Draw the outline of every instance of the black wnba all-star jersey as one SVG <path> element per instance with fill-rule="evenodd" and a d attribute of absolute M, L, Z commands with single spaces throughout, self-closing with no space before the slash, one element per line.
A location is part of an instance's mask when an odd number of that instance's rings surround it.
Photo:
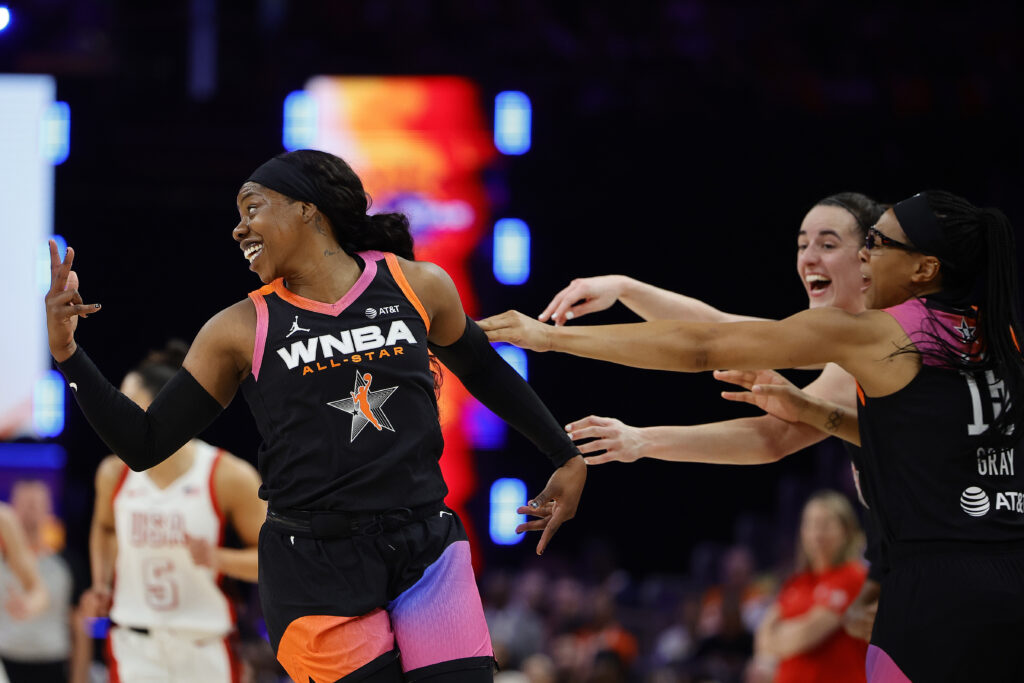
<path fill-rule="evenodd" d="M 979 439 L 1010 399 L 1003 383 L 990 372 L 967 374 L 950 368 L 927 351 L 941 337 L 968 356 L 981 352 L 972 312 L 945 311 L 939 304 L 913 299 L 887 310 L 898 321 L 921 353 L 923 365 L 915 378 L 904 388 L 886 397 L 865 397 L 858 386 L 860 425 L 863 454 L 862 484 L 866 483 L 887 543 L 925 541 L 1024 542 L 1024 463 L 1016 463 L 1017 449 L 1023 446 L 1021 433 L 1010 448 L 983 447 Z"/>
<path fill-rule="evenodd" d="M 277 509 L 372 511 L 421 505 L 442 499 L 448 493 L 438 463 L 443 447 L 427 347 L 428 320 L 422 305 L 407 282 L 393 253 L 360 252 L 364 271 L 345 297 L 331 305 L 302 298 L 287 290 L 280 279 L 250 294 L 258 313 L 252 373 L 241 385 L 263 438 L 259 453 L 259 469 L 263 482 L 259 494 Z"/>

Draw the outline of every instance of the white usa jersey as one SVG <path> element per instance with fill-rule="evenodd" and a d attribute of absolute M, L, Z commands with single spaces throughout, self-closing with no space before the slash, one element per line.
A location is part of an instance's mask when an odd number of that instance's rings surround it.
<path fill-rule="evenodd" d="M 111 619 L 118 625 L 141 628 L 169 628 L 222 636 L 233 629 L 232 607 L 218 585 L 219 576 L 211 569 L 194 564 L 186 543 L 186 535 L 204 539 L 216 547 L 222 543 L 223 521 L 213 494 L 213 473 L 222 451 L 202 441 L 192 440 L 195 453 L 193 466 L 164 489 L 160 489 L 145 472 L 133 472 L 126 467 L 113 498 L 117 546 L 116 568 Z"/>

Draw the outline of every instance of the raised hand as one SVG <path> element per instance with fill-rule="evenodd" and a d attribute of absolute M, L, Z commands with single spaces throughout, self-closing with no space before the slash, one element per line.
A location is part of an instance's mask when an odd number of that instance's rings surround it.
<path fill-rule="evenodd" d="M 596 440 L 577 446 L 582 454 L 606 452 L 584 458 L 587 465 L 596 465 L 611 462 L 633 462 L 641 457 L 644 444 L 641 430 L 626 424 L 614 418 L 608 418 L 591 415 L 566 426 L 566 430 L 573 441 L 591 438 Z"/>
<path fill-rule="evenodd" d="M 65 260 L 61 261 L 55 241 L 51 239 L 49 243 L 51 280 L 50 288 L 45 297 L 46 315 L 50 352 L 59 363 L 73 355 L 77 348 L 74 337 L 79 317 L 84 318 L 100 309 L 100 304 L 84 304 L 79 292 L 79 280 L 77 275 L 72 269 L 74 250 L 68 246 Z"/>
<path fill-rule="evenodd" d="M 550 319 L 557 325 L 561 325 L 570 320 L 591 313 L 605 310 L 613 305 L 622 294 L 625 278 L 619 275 L 609 275 L 573 279 L 568 286 L 556 294 L 538 318 L 541 322 L 546 322 Z"/>
<path fill-rule="evenodd" d="M 743 387 L 747 390 L 742 392 L 724 391 L 720 394 L 725 399 L 755 405 L 774 417 L 790 422 L 799 422 L 808 403 L 806 395 L 798 388 L 781 375 L 773 370 L 745 371 L 726 370 L 713 372 L 716 379 Z"/>
<path fill-rule="evenodd" d="M 484 330 L 490 342 L 507 342 L 522 348 L 537 351 L 547 351 L 550 347 L 548 336 L 550 327 L 519 312 L 513 310 L 478 321 L 479 326 Z"/>
<path fill-rule="evenodd" d="M 554 472 L 542 492 L 525 505 L 517 509 L 518 514 L 525 514 L 536 518 L 519 525 L 516 529 L 517 533 L 535 530 L 543 530 L 536 549 L 537 554 L 541 556 L 554 535 L 562 524 L 575 516 L 586 478 L 586 465 L 580 456 L 571 459 Z"/>

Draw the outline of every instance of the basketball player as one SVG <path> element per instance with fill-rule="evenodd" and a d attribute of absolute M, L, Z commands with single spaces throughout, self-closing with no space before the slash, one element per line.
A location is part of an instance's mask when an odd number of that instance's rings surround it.
<path fill-rule="evenodd" d="M 368 201 L 360 180 L 342 159 L 322 152 L 303 150 L 277 156 L 256 170 L 236 196 L 241 219 L 233 232 L 247 261 L 266 286 L 213 317 L 198 334 L 180 371 L 143 412 L 110 386 L 73 339 L 79 316 L 99 309 L 81 301 L 71 248 L 63 264 L 51 246 L 52 284 L 47 303 L 50 346 L 89 421 L 114 451 L 135 470 L 154 466 L 209 423 L 241 386 L 263 438 L 258 461 L 269 511 L 259 541 L 260 594 L 271 643 L 284 667 L 295 681 L 442 681 L 455 683 L 493 680 L 493 655 L 461 521 L 442 503 L 447 490 L 437 463 L 443 447 L 427 344 L 477 398 L 535 442 L 556 468 L 543 491 L 526 508 L 541 514 L 518 529 L 541 531 L 539 554 L 562 523 L 575 515 L 587 468 L 572 442 L 522 378 L 497 355 L 478 326 L 467 318 L 451 277 L 431 263 L 414 262 L 408 220 L 400 214 L 367 214 Z M 366 406 L 381 430 L 374 428 L 355 398 L 366 385 Z"/>
<path fill-rule="evenodd" d="M 658 321 L 631 325 L 552 327 L 513 311 L 480 322 L 491 341 L 506 341 L 537 350 L 557 350 L 634 366 L 694 372 L 719 367 L 750 369 L 837 363 L 857 379 L 861 442 L 865 445 L 862 476 L 874 494 L 890 567 L 883 584 L 867 662 L 868 681 L 1015 681 L 1024 677 L 1024 591 L 1024 473 L 1015 468 L 1015 452 L 1024 439 L 1024 358 L 1020 352 L 1019 289 L 1013 231 L 1006 217 L 996 209 L 980 209 L 955 195 L 931 190 L 898 203 L 873 226 L 860 253 L 868 311 L 855 316 L 833 307 L 805 311 L 780 322 L 704 324 Z"/>
<path fill-rule="evenodd" d="M 237 666 L 227 640 L 234 628 L 233 608 L 218 586 L 221 575 L 252 582 L 258 578 L 256 541 L 266 513 L 266 504 L 258 496 L 259 478 L 255 469 L 242 459 L 193 438 L 160 464 L 144 472 L 133 472 L 117 456 L 109 456 L 101 463 L 96 476 L 96 497 L 90 539 L 93 585 L 82 598 L 82 608 L 91 617 L 110 615 L 113 624 L 108 637 L 108 663 L 113 680 L 230 682 L 237 679 Z M 182 342 L 171 342 L 165 350 L 153 352 L 123 379 L 122 393 L 145 409 L 162 387 L 177 373 L 188 349 Z M 230 523 L 246 547 L 239 549 L 221 547 L 226 521 Z"/>
<path fill-rule="evenodd" d="M 631 462 L 643 457 L 673 461 L 742 464 L 762 464 L 778 460 L 827 438 L 828 433 L 801 423 L 791 415 L 777 412 L 777 403 L 767 400 L 767 393 L 725 392 L 724 397 L 754 403 L 768 411 L 767 415 L 699 425 L 636 428 L 618 420 L 591 415 L 566 426 L 574 439 L 594 439 L 580 446 L 590 465 L 612 462 Z M 869 226 L 874 225 L 887 207 L 860 193 L 844 192 L 821 199 L 804 217 L 797 236 L 797 270 L 808 297 L 808 309 L 832 305 L 855 315 L 864 311 L 859 255 Z M 668 319 L 695 322 L 732 322 L 755 319 L 724 312 L 698 300 L 616 274 L 574 280 L 553 298 L 538 318 L 542 321 L 553 320 L 556 325 L 605 309 L 620 301 L 644 319 Z M 843 624 L 851 635 L 868 641 L 877 604 L 878 593 L 885 566 L 873 513 L 859 486 L 860 450 L 846 442 L 859 492 L 868 512 L 865 517 L 870 573 L 859 594 L 844 615 Z M 855 410 L 855 379 L 837 365 L 830 363 L 805 389 L 807 395 L 841 406 L 849 413 Z M 715 372 L 717 378 L 743 385 L 789 384 L 782 376 L 769 370 L 758 373 Z"/>

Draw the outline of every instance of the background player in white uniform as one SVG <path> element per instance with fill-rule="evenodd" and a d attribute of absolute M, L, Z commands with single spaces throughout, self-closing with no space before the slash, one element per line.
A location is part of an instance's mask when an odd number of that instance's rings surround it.
<path fill-rule="evenodd" d="M 259 478 L 255 468 L 239 458 L 199 440 L 191 440 L 165 461 L 145 472 L 133 472 L 113 454 L 102 462 L 96 476 L 97 493 L 90 540 L 93 585 L 83 598 L 83 610 L 96 617 L 109 612 L 112 624 L 108 646 L 112 681 L 233 681 L 233 659 L 226 638 L 234 628 L 234 612 L 218 585 L 219 575 L 255 582 L 257 578 L 256 542 L 266 514 L 266 503 L 258 498 Z M 165 352 L 155 353 L 125 377 L 121 390 L 145 410 L 163 383 L 177 371 L 188 347 L 172 343 Z M 225 521 L 229 521 L 246 547 L 242 549 L 221 548 Z"/>

